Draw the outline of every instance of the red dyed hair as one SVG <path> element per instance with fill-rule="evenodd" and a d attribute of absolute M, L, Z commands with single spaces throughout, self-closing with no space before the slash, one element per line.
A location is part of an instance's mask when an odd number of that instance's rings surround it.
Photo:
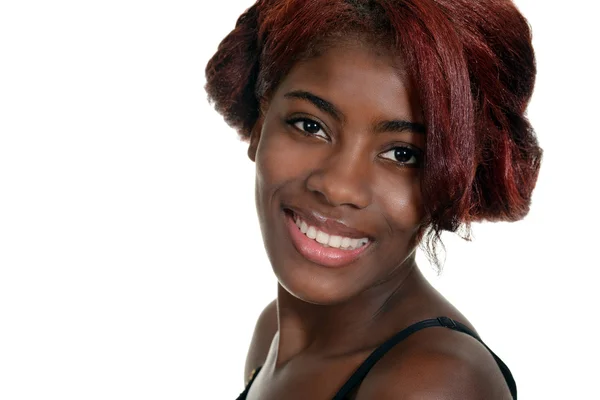
<path fill-rule="evenodd" d="M 510 0 L 259 0 L 239 17 L 235 28 L 222 42 L 206 68 L 206 90 L 217 111 L 245 138 L 249 136 L 259 116 L 261 102 L 267 100 L 296 61 L 312 55 L 324 46 L 334 44 L 338 38 L 354 33 L 383 46 L 401 57 L 418 94 L 426 125 L 427 144 L 422 182 L 423 199 L 427 217 L 429 251 L 435 252 L 435 244 L 442 230 L 454 231 L 475 221 L 489 220 L 515 221 L 523 218 L 529 211 L 531 194 L 537 179 L 542 153 L 525 113 L 533 89 L 536 70 L 529 25 Z"/>

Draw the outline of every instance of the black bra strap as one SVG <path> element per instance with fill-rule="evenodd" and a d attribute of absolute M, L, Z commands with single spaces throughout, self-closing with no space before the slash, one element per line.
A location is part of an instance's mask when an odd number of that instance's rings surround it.
<path fill-rule="evenodd" d="M 517 393 L 516 384 L 510 371 L 501 359 L 494 354 L 483 342 L 479 336 L 464 325 L 447 317 L 439 317 L 418 322 L 406 328 L 385 342 L 370 354 L 368 358 L 362 363 L 334 397 L 333 400 L 343 400 L 357 386 L 361 383 L 374 365 L 391 349 L 397 344 L 412 334 L 420 330 L 430 327 L 444 327 L 465 333 L 471 336 L 483 344 L 492 355 L 499 367 L 509 387 L 513 399 L 517 400 Z"/>
<path fill-rule="evenodd" d="M 238 397 L 236 400 L 245 400 L 252 384 L 253 383 L 262 367 L 262 366 L 257 368 L 252 372 L 248 382 L 244 390 Z"/>

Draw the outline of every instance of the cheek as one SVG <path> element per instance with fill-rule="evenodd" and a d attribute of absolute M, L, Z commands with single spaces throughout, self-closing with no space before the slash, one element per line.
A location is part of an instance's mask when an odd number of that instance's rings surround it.
<path fill-rule="evenodd" d="M 270 134 L 266 128 L 263 132 L 258 146 L 256 158 L 256 173 L 257 183 L 261 189 L 267 189 L 271 187 L 280 185 L 294 175 L 297 165 L 293 157 L 293 147 L 291 149 L 282 134 Z"/>
<path fill-rule="evenodd" d="M 275 209 L 274 204 L 278 201 L 274 198 L 281 195 L 282 191 L 288 191 L 298 184 L 301 180 L 303 165 L 301 161 L 307 156 L 293 142 L 287 133 L 265 124 L 261 136 L 258 146 L 255 160 L 256 166 L 256 178 L 255 191 L 257 210 L 262 214 L 261 218 L 266 218 Z"/>
<path fill-rule="evenodd" d="M 276 121 L 274 116 L 271 120 L 267 119 L 263 128 L 256 155 L 256 166 L 257 182 L 262 190 L 272 190 L 286 183 L 294 181 L 299 181 L 308 174 L 312 166 L 322 158 L 321 152 L 315 151 L 314 147 L 306 144 L 296 138 Z"/>
<path fill-rule="evenodd" d="M 419 173 L 410 171 L 405 175 L 400 177 L 396 176 L 387 178 L 383 186 L 388 189 L 382 191 L 380 197 L 384 210 L 384 215 L 388 216 L 389 222 L 393 229 L 406 234 L 412 235 L 417 231 L 424 218 L 424 210 L 422 200 Z"/>

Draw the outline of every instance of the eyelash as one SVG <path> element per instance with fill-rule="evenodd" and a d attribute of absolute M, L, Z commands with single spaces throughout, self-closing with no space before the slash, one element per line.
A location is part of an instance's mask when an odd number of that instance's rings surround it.
<path fill-rule="evenodd" d="M 329 137 L 322 125 L 322 124 L 310 118 L 304 117 L 296 117 L 288 120 L 285 122 L 298 131 L 303 135 L 309 137 L 319 137 L 324 139 L 329 140 Z M 411 156 L 416 159 L 414 163 L 402 163 L 396 160 L 390 160 L 400 167 L 416 167 L 420 166 L 422 159 L 422 152 L 408 145 L 403 144 L 391 147 L 387 150 L 380 154 L 380 155 L 388 153 L 394 151 L 394 152 L 398 149 L 407 149 L 414 154 Z M 325 137 L 308 132 L 299 127 L 295 125 L 301 122 L 306 123 L 311 123 L 316 125 L 319 127 L 319 131 L 322 131 Z M 383 158 L 389 160 L 389 158 Z"/>

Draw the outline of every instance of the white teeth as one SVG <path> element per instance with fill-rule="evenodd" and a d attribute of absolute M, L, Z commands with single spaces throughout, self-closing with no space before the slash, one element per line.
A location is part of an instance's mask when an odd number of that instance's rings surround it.
<path fill-rule="evenodd" d="M 320 243 L 325 245 L 328 244 L 330 236 L 330 235 L 321 231 L 317 231 L 316 241 Z"/>
<path fill-rule="evenodd" d="M 342 239 L 341 246 L 342 248 L 346 248 L 350 247 L 352 239 L 348 238 L 349 237 L 345 237 Z"/>
<path fill-rule="evenodd" d="M 315 240 L 326 247 L 330 247 L 339 248 L 347 250 L 353 250 L 368 244 L 369 240 L 368 238 L 364 238 L 358 239 L 333 235 L 323 232 L 301 220 L 300 218 L 296 217 L 295 222 L 301 232 L 311 239 Z"/>
<path fill-rule="evenodd" d="M 335 236 L 331 235 L 329 239 L 328 245 L 332 247 L 339 248 L 340 248 L 342 241 L 342 237 L 340 236 Z"/>
<path fill-rule="evenodd" d="M 303 221 L 302 220 L 300 228 L 301 232 L 306 234 L 306 233 L 308 230 L 308 225 Z"/>

